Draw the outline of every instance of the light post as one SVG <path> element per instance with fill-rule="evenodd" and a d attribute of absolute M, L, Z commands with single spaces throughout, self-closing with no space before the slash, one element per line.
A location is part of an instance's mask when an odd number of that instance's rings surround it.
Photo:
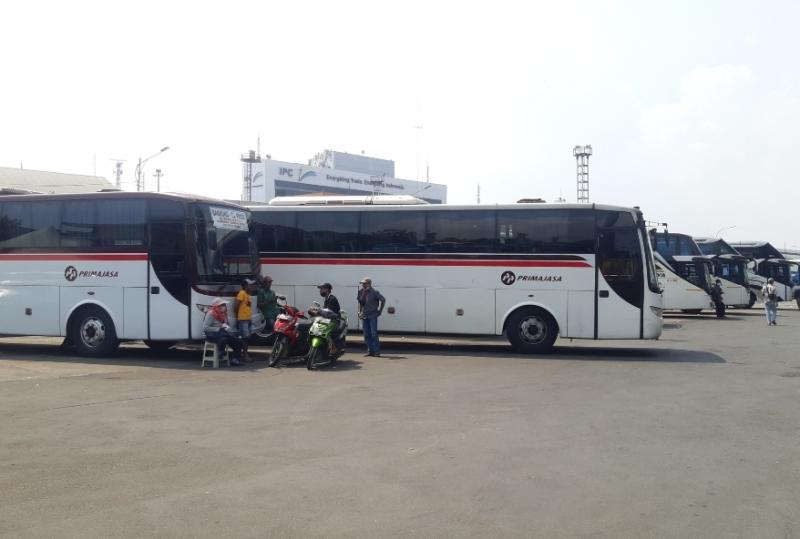
<path fill-rule="evenodd" d="M 736 228 L 736 225 L 734 225 L 730 226 L 724 227 L 718 230 L 715 236 L 717 238 L 719 238 L 721 233 L 723 231 L 731 229 Z"/>
<path fill-rule="evenodd" d="M 150 160 L 156 157 L 169 149 L 169 146 L 165 146 L 160 150 L 156 153 L 144 159 L 140 157 L 137 165 L 135 171 L 136 183 L 137 187 L 137 191 L 142 191 L 144 187 L 143 180 L 144 175 L 143 170 L 144 165 Z"/>

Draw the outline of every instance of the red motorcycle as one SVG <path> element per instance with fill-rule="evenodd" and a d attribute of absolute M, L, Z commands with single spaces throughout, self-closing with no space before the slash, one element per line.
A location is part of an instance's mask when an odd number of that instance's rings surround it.
<path fill-rule="evenodd" d="M 281 307 L 281 313 L 276 318 L 273 331 L 275 338 L 270 355 L 268 365 L 272 367 L 291 357 L 299 357 L 302 362 L 309 349 L 309 332 L 311 321 L 304 312 L 299 310 L 295 307 L 286 304 L 285 299 Z"/>

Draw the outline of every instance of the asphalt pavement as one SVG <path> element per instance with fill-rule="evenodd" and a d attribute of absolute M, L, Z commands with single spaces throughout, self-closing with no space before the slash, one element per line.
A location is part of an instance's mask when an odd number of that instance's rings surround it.
<path fill-rule="evenodd" d="M 336 368 L 309 373 L 302 365 L 268 369 L 263 352 L 253 366 L 200 370 L 200 351 L 186 348 L 156 354 L 141 345 L 127 345 L 112 359 L 86 360 L 48 338 L 5 338 L 0 340 L 0 529 L 2 537 L 657 537 L 789 537 L 800 534 L 800 311 L 782 308 L 778 327 L 768 327 L 761 310 L 733 311 L 728 318 L 668 316 L 661 341 L 558 342 L 553 354 L 518 356 L 499 339 L 386 338 L 383 358 L 362 357 L 363 347 L 353 346 Z"/>

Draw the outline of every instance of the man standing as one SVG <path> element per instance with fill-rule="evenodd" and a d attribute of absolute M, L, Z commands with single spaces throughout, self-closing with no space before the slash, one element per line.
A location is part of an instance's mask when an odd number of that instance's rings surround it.
<path fill-rule="evenodd" d="M 238 329 L 242 340 L 242 344 L 243 358 L 246 363 L 251 363 L 253 360 L 249 357 L 248 350 L 248 341 L 252 331 L 252 302 L 251 295 L 255 282 L 253 279 L 244 279 L 241 285 L 241 289 L 238 293 L 235 300 L 234 309 L 236 316 Z"/>
<path fill-rule="evenodd" d="M 776 325 L 778 298 L 776 287 L 774 285 L 774 279 L 769 277 L 767 284 L 762 289 L 762 294 L 769 326 Z"/>
<path fill-rule="evenodd" d="M 364 337 L 367 348 L 366 356 L 380 357 L 380 346 L 378 334 L 378 318 L 382 313 L 385 303 L 385 299 L 380 292 L 372 288 L 372 282 L 370 278 L 365 278 L 360 281 L 361 289 L 358 294 L 357 298 L 358 304 L 358 315 L 362 322 Z"/>
<path fill-rule="evenodd" d="M 277 302 L 278 297 L 276 293 L 270 288 L 273 281 L 270 276 L 264 276 L 257 279 L 259 284 L 257 294 L 257 306 L 263 315 L 266 323 L 265 329 L 269 331 L 273 330 L 275 321 L 278 315 L 281 311 L 280 307 Z"/>
<path fill-rule="evenodd" d="M 725 306 L 723 298 L 723 292 L 720 279 L 716 279 L 715 283 L 711 286 L 711 297 L 714 303 L 717 318 L 724 318 L 725 314 Z"/>

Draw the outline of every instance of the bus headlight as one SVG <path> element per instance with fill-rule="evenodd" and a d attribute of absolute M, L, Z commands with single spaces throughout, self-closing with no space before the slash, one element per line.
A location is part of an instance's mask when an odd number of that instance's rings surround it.
<path fill-rule="evenodd" d="M 659 318 L 663 318 L 663 309 L 659 307 L 651 306 L 650 307 L 651 311 Z"/>

